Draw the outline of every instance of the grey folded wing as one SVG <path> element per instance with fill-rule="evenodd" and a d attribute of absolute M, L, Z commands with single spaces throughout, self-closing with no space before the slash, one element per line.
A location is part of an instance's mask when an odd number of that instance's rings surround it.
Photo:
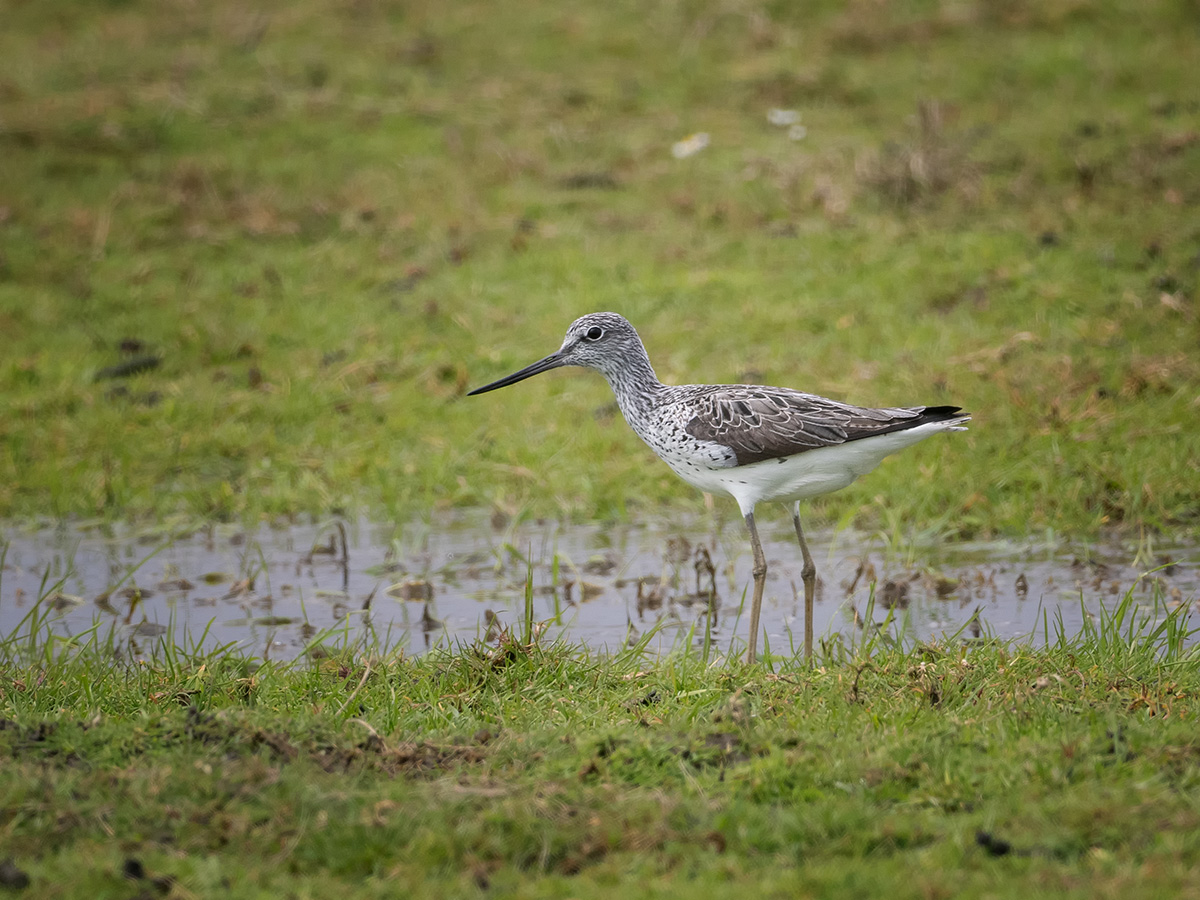
<path fill-rule="evenodd" d="M 956 407 L 864 408 L 793 390 L 758 386 L 698 386 L 698 391 L 686 401 L 695 407 L 695 414 L 686 426 L 686 431 L 695 438 L 731 448 L 739 465 L 791 456 L 811 450 L 954 418 L 961 411 Z"/>

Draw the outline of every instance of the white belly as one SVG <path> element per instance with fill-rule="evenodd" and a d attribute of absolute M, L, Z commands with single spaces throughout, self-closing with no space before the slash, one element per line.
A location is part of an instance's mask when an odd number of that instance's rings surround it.
<path fill-rule="evenodd" d="M 885 457 L 914 444 L 935 433 L 963 429 L 949 422 L 935 422 L 913 428 L 808 451 L 792 456 L 733 467 L 716 468 L 678 458 L 664 458 L 668 465 L 687 482 L 704 491 L 727 493 L 735 497 L 744 516 L 752 511 L 756 503 L 762 501 L 795 501 L 814 497 L 842 489 L 859 477 L 875 469 Z"/>

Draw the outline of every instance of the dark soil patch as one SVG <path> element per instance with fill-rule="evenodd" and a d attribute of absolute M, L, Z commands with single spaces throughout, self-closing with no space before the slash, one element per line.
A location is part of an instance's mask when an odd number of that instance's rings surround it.
<path fill-rule="evenodd" d="M 480 762 L 486 758 L 486 751 L 479 745 L 439 744 L 426 741 L 389 741 L 374 732 L 357 742 L 342 742 L 330 735 L 292 733 L 244 723 L 235 719 L 202 712 L 191 706 L 181 726 L 167 724 L 159 734 L 150 736 L 150 742 L 159 747 L 200 744 L 222 752 L 227 760 L 262 754 L 275 764 L 287 765 L 309 760 L 330 774 L 368 770 L 392 776 L 437 773 Z M 86 749 L 65 750 L 59 740 L 72 743 L 70 738 L 89 729 L 86 723 L 40 723 L 28 727 L 6 720 L 0 727 L 11 734 L 9 754 L 13 760 L 34 757 L 64 765 L 88 762 Z M 140 755 L 141 749 L 131 748 L 131 754 Z"/>

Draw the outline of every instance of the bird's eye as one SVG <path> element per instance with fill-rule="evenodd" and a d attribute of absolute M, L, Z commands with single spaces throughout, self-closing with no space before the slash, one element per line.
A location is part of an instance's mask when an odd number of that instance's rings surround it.
<path fill-rule="evenodd" d="M 604 334 L 603 329 L 598 326 L 593 326 L 586 332 L 585 337 L 590 341 L 595 341 L 600 339 Z"/>

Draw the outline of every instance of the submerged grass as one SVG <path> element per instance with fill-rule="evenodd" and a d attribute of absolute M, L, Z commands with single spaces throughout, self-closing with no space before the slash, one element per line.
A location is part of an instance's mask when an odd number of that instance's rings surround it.
<path fill-rule="evenodd" d="M 1196 310 L 1200 152 L 1194 4 L 1176 2 L 750 3 L 526 3 L 498 14 L 495 4 L 318 0 L 188 4 L 130 1 L 98 4 L 9 3 L 0 40 L 0 329 L 6 340 L 0 371 L 0 516 L 253 518 L 365 508 L 405 522 L 437 505 L 486 505 L 505 515 L 617 516 L 695 496 L 627 433 L 599 379 L 554 375 L 468 402 L 463 391 L 549 352 L 578 313 L 613 307 L 640 327 L 662 378 L 672 382 L 749 380 L 794 385 L 860 403 L 959 403 L 977 414 L 971 433 L 921 446 L 853 488 L 819 502 L 820 516 L 874 528 L 889 516 L 965 535 L 1047 528 L 1086 534 L 1106 524 L 1194 529 L 1200 514 L 1194 405 L 1200 390 Z M 712 135 L 707 149 L 675 160 L 671 145 L 697 130 Z M 769 123 L 771 108 L 795 110 L 803 132 Z"/>
<path fill-rule="evenodd" d="M 1200 660 L 1186 605 L 1154 620 L 1143 617 L 1130 595 L 1076 636 L 1048 624 L 1047 646 L 1036 649 L 990 639 L 915 645 L 869 632 L 862 644 L 823 647 L 816 667 L 778 656 L 767 671 L 686 651 L 648 660 L 638 647 L 601 659 L 576 647 L 501 631 L 497 640 L 411 658 L 362 646 L 287 665 L 171 648 L 134 661 L 95 631 L 69 643 L 49 641 L 44 627 L 0 644 L 0 829 L 9 878 L 28 879 L 27 897 L 126 895 L 132 889 L 176 896 L 393 895 L 521 896 L 739 896 L 749 889 L 770 895 L 945 897 L 958 895 L 1189 896 L 1200 859 Z"/>

